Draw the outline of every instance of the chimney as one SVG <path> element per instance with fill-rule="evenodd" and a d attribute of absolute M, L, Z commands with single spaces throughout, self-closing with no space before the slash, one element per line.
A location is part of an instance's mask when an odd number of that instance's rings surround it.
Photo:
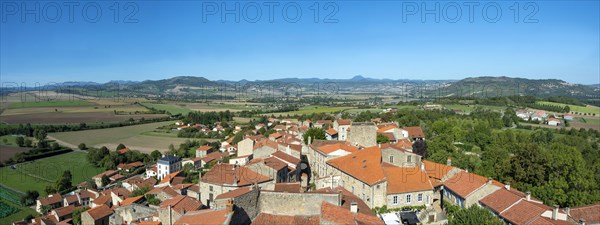
<path fill-rule="evenodd" d="M 451 166 L 451 158 L 450 155 L 447 159 L 447 163 L 445 163 L 449 166 Z"/>
<path fill-rule="evenodd" d="M 350 211 L 353 213 L 358 213 L 358 207 L 356 202 L 352 202 L 350 207 Z"/>
<path fill-rule="evenodd" d="M 173 224 L 172 217 L 173 219 L 172 214 L 172 206 L 170 205 L 168 205 L 168 213 L 169 219 L 168 217 L 169 221 L 169 225 L 172 225 Z"/>
<path fill-rule="evenodd" d="M 381 143 L 380 144 L 379 142 L 378 147 L 381 148 Z"/>
<path fill-rule="evenodd" d="M 570 215 L 570 207 L 566 207 L 565 210 L 566 213 L 569 217 Z"/>
<path fill-rule="evenodd" d="M 234 200 L 230 199 L 226 202 L 226 206 L 225 209 L 227 213 L 229 213 L 233 212 L 233 205 L 234 207 L 233 201 Z"/>
<path fill-rule="evenodd" d="M 558 205 L 554 205 L 554 208 L 552 214 L 552 218 L 553 220 L 557 220 L 559 207 Z"/>
<path fill-rule="evenodd" d="M 426 171 L 424 163 L 421 163 L 420 167 L 421 171 L 425 172 Z"/>
<path fill-rule="evenodd" d="M 342 206 L 343 195 L 341 190 L 338 190 L 338 206 Z"/>
<path fill-rule="evenodd" d="M 311 145 L 312 143 L 312 138 L 310 135 L 308 138 L 308 145 Z"/>
<path fill-rule="evenodd" d="M 288 143 L 286 150 L 286 154 L 291 155 L 290 145 Z"/>
<path fill-rule="evenodd" d="M 506 190 L 510 190 L 510 182 L 506 182 L 505 184 L 505 188 Z"/>
<path fill-rule="evenodd" d="M 526 193 L 526 201 L 530 201 L 531 199 L 531 193 L 532 192 L 528 191 Z"/>
<path fill-rule="evenodd" d="M 492 184 L 493 179 L 490 177 L 488 177 L 487 184 Z"/>

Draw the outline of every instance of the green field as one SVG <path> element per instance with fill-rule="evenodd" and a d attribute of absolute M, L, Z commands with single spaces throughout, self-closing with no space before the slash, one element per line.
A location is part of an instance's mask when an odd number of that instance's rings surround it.
<path fill-rule="evenodd" d="M 74 152 L 18 164 L 16 169 L 6 167 L 0 169 L 0 183 L 10 188 L 23 192 L 30 190 L 36 190 L 43 196 L 45 195 L 44 188 L 48 185 L 53 185 L 55 180 L 66 170 L 70 170 L 73 176 L 73 185 L 76 185 L 103 171 L 103 169 L 95 167 L 87 162 L 86 157 L 87 153 L 81 152 Z"/>
<path fill-rule="evenodd" d="M 461 110 L 466 113 L 469 113 L 474 110 L 478 107 L 482 107 L 481 108 L 499 112 L 504 110 L 507 107 L 498 106 L 478 105 L 472 105 L 454 104 L 447 104 L 443 106 L 447 108 L 447 109 L 456 110 Z"/>
<path fill-rule="evenodd" d="M 0 145 L 9 146 L 19 146 L 16 144 L 16 140 L 17 136 L 13 135 L 7 135 L 5 136 L 0 136 Z M 26 137 L 25 137 L 27 139 L 31 139 Z M 6 142 L 4 141 L 5 139 L 6 141 Z"/>
<path fill-rule="evenodd" d="M 551 105 L 563 107 L 568 105 L 571 111 L 579 112 L 584 113 L 591 113 L 600 114 L 600 107 L 590 106 L 589 105 L 584 107 L 585 106 L 580 106 L 567 104 L 559 103 L 544 101 L 538 101 L 535 103 L 546 105 Z"/>
<path fill-rule="evenodd" d="M 267 116 L 272 115 L 272 114 L 276 116 L 280 115 L 284 116 L 289 114 L 290 115 L 300 115 L 304 114 L 321 113 L 333 113 L 342 111 L 348 109 L 352 109 L 352 107 L 332 107 L 312 106 L 308 106 L 306 107 L 302 107 L 300 110 L 296 111 L 285 112 L 277 113 L 272 113 L 262 114 Z"/>
<path fill-rule="evenodd" d="M 36 215 L 38 214 L 34 210 L 28 207 L 23 207 L 15 205 L 2 199 L 1 201 L 0 199 L 0 204 L 4 203 L 10 206 L 18 209 L 18 211 L 6 217 L 0 218 L 0 224 L 11 224 L 12 222 L 19 221 L 23 220 L 26 216 L 31 215 L 37 216 Z"/>
<path fill-rule="evenodd" d="M 134 150 L 138 150 L 142 152 L 149 153 L 154 150 L 167 151 L 170 144 L 177 146 L 186 141 L 186 138 L 176 138 L 177 132 L 165 133 L 164 130 L 158 130 L 157 128 L 168 125 L 174 124 L 173 120 L 163 122 L 153 123 L 122 127 L 102 129 L 68 132 L 50 133 L 48 138 L 53 138 L 69 144 L 76 147 L 79 143 L 84 143 L 88 146 L 93 147 L 100 147 L 105 146 L 113 150 L 121 143 Z"/>
<path fill-rule="evenodd" d="M 141 103 L 142 105 L 150 108 L 154 108 L 158 110 L 164 110 L 174 115 L 177 114 L 186 115 L 190 112 L 192 111 L 192 110 L 182 107 L 176 105 L 168 104 L 145 103 Z"/>
<path fill-rule="evenodd" d="M 57 100 L 55 101 L 39 101 L 23 102 L 19 102 L 11 103 L 8 108 L 12 109 L 21 108 L 47 107 L 62 107 L 83 106 L 88 106 L 93 104 L 86 101 L 78 100 L 71 101 L 65 100 Z"/>

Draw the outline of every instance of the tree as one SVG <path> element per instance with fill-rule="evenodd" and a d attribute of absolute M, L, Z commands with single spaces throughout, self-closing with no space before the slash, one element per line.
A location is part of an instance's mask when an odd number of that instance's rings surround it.
<path fill-rule="evenodd" d="M 126 148 L 127 147 L 123 144 L 121 143 L 117 146 L 116 150 L 118 150 Z"/>
<path fill-rule="evenodd" d="M 97 189 L 97 185 L 96 182 L 91 179 L 88 179 L 86 182 L 86 184 L 88 188 Z"/>
<path fill-rule="evenodd" d="M 40 207 L 40 212 L 44 215 L 51 211 L 52 209 L 50 205 L 43 205 L 41 206 Z"/>
<path fill-rule="evenodd" d="M 414 142 L 412 146 L 413 150 L 414 153 L 419 155 L 423 157 L 423 158 L 427 158 L 427 144 L 425 140 L 423 140 L 419 139 Z"/>
<path fill-rule="evenodd" d="M 47 136 L 47 131 L 43 129 L 39 129 L 34 130 L 33 134 L 36 139 L 42 141 L 40 140 L 44 140 Z"/>
<path fill-rule="evenodd" d="M 16 144 L 20 147 L 24 147 L 25 145 L 25 138 L 21 136 L 17 136 L 19 137 L 16 137 Z"/>
<path fill-rule="evenodd" d="M 312 141 L 317 140 L 324 140 L 326 139 L 325 134 L 323 129 L 319 128 L 311 128 L 306 131 L 307 132 L 303 135 L 304 143 L 308 145 L 308 141 L 309 137 L 310 137 Z"/>
<path fill-rule="evenodd" d="M 46 186 L 44 190 L 47 195 L 54 194 L 58 191 L 51 185 L 47 185 L 49 186 Z"/>
<path fill-rule="evenodd" d="M 379 134 L 377 134 L 377 139 L 376 139 L 378 144 L 389 143 L 390 141 L 390 139 L 386 136 L 382 134 L 377 133 Z"/>
<path fill-rule="evenodd" d="M 479 207 L 473 204 L 471 207 L 464 209 L 459 210 L 449 217 L 448 225 L 502 225 L 505 224 L 496 217 L 491 214 L 491 212 L 486 209 Z"/>
<path fill-rule="evenodd" d="M 156 150 L 155 149 L 152 153 L 151 151 L 151 158 L 155 161 L 161 158 L 162 154 L 160 151 Z"/>
<path fill-rule="evenodd" d="M 60 147 L 58 143 L 54 142 L 51 144 L 51 148 L 54 150 L 56 150 L 60 149 Z"/>
<path fill-rule="evenodd" d="M 70 171 L 71 170 L 65 170 L 59 179 L 57 180 L 56 185 L 56 190 L 59 192 L 65 191 L 71 189 L 72 187 L 72 175 Z"/>
<path fill-rule="evenodd" d="M 72 217 L 72 221 L 74 225 L 80 225 L 82 223 L 81 218 L 81 214 L 89 209 L 89 207 L 84 207 L 80 208 L 76 208 L 73 210 Z"/>
<path fill-rule="evenodd" d="M 145 187 L 138 188 L 133 191 L 129 197 L 134 197 L 141 196 L 145 194 L 151 190 L 150 186 L 143 186 Z"/>
<path fill-rule="evenodd" d="M 32 143 L 33 144 L 31 140 L 29 139 L 25 139 L 24 144 L 25 147 L 32 147 Z"/>
<path fill-rule="evenodd" d="M 79 149 L 82 150 L 86 150 L 87 148 L 85 144 L 86 143 L 80 143 L 78 146 Z"/>
<path fill-rule="evenodd" d="M 101 179 L 101 182 L 102 186 L 106 186 L 106 185 L 110 184 L 111 181 L 110 180 L 108 177 L 109 176 L 103 175 Z"/>

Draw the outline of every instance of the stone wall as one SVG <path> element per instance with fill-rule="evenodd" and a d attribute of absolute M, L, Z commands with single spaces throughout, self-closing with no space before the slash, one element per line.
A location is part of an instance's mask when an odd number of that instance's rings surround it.
<path fill-rule="evenodd" d="M 349 132 L 347 140 L 353 145 L 357 144 L 361 146 L 368 147 L 374 146 L 378 143 L 376 141 L 376 137 L 377 127 L 372 123 L 353 123 L 351 127 L 351 131 Z"/>
<path fill-rule="evenodd" d="M 110 222 L 111 225 L 116 224 L 131 224 L 131 222 L 139 219 L 144 218 L 150 217 L 156 213 L 157 213 L 157 210 L 149 207 L 137 204 L 131 204 L 131 205 L 120 207 L 115 209 L 113 218 L 112 216 Z"/>
<path fill-rule="evenodd" d="M 501 188 L 490 183 L 487 183 L 481 188 L 472 193 L 465 199 L 465 207 L 469 207 L 472 205 L 476 204 L 483 198 Z"/>
<path fill-rule="evenodd" d="M 325 201 L 335 205 L 340 205 L 341 200 L 341 196 L 338 194 L 306 193 L 292 193 L 270 192 L 260 192 L 259 202 L 260 212 L 265 213 L 281 215 L 317 215 L 321 213 L 321 203 Z"/>
<path fill-rule="evenodd" d="M 421 156 L 417 155 L 417 154 L 405 152 L 389 147 L 390 148 L 382 149 L 382 161 L 385 162 L 392 164 L 399 167 L 407 167 L 409 168 L 420 167 L 421 161 Z M 393 158 L 393 163 L 391 160 L 390 156 L 394 157 Z M 410 162 L 408 161 L 410 156 Z"/>
<path fill-rule="evenodd" d="M 434 194 L 432 190 L 424 190 L 426 191 L 422 191 L 407 193 L 403 193 L 393 194 L 387 195 L 387 208 L 400 208 L 406 206 L 418 206 L 422 205 L 429 206 L 432 202 L 434 198 Z M 406 203 L 407 194 L 411 196 L 411 201 L 410 203 Z M 399 203 L 395 204 L 393 202 L 393 197 L 396 196 Z M 418 199 L 418 195 L 422 193 L 422 199 L 419 203 Z"/>
<path fill-rule="evenodd" d="M 252 139 L 247 138 L 239 142 L 238 143 L 238 156 L 243 156 L 252 154 L 252 153 L 254 142 Z"/>

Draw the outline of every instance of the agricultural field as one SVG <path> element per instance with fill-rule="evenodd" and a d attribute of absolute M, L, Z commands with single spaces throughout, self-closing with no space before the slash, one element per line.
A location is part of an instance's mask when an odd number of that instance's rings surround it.
<path fill-rule="evenodd" d="M 158 110 L 164 110 L 174 115 L 177 114 L 185 115 L 192 111 L 192 110 L 176 105 L 170 104 L 147 103 L 140 103 L 143 105 L 147 107 L 154 108 Z"/>
<path fill-rule="evenodd" d="M 103 169 L 95 167 L 86 161 L 86 157 L 87 153 L 81 152 L 73 152 L 69 153 L 22 163 L 16 165 L 16 170 L 9 167 L 0 168 L 0 183 L 10 188 L 23 192 L 30 190 L 37 190 L 43 197 L 45 186 L 55 183 L 55 180 L 66 170 L 70 170 L 73 175 L 73 179 L 72 183 L 75 185 L 87 180 L 93 176 L 103 171 Z"/>
<path fill-rule="evenodd" d="M 451 110 L 460 110 L 466 113 L 469 113 L 474 110 L 478 107 L 482 107 L 481 108 L 490 110 L 500 112 L 506 109 L 506 107 L 499 106 L 479 105 L 472 105 L 452 104 L 445 104 L 444 107 Z"/>
<path fill-rule="evenodd" d="M 121 143 L 134 150 L 138 150 L 142 152 L 149 153 L 154 150 L 167 151 L 170 144 L 177 146 L 186 141 L 186 138 L 177 138 L 171 133 L 166 133 L 162 130 L 157 130 L 158 127 L 173 124 L 173 121 L 167 121 L 165 122 L 161 122 L 130 126 L 113 128 L 79 131 L 69 132 L 51 133 L 48 135 L 50 139 L 55 139 L 73 146 L 76 146 L 80 143 L 84 143 L 88 146 L 93 147 L 98 147 L 105 146 L 110 149 L 114 149 Z"/>
<path fill-rule="evenodd" d="M 352 109 L 354 107 L 337 107 L 317 106 L 306 106 L 299 109 L 301 110 L 295 111 L 286 112 L 274 113 L 270 113 L 262 114 L 268 116 L 273 115 L 277 116 L 282 115 L 280 116 L 295 115 L 309 114 L 316 113 L 331 113 L 340 112 L 348 109 Z"/>
<path fill-rule="evenodd" d="M 47 107 L 59 107 L 80 106 L 85 106 L 92 105 L 92 103 L 86 101 L 80 100 L 69 101 L 67 100 L 58 100 L 56 101 L 52 100 L 50 101 L 39 101 L 19 102 L 15 102 L 10 104 L 8 108 L 10 109 L 19 108 L 26 108 Z"/>
<path fill-rule="evenodd" d="M 9 159 L 16 154 L 20 152 L 26 152 L 30 150 L 30 148 L 20 147 L 16 144 L 16 138 L 17 136 L 12 135 L 9 135 L 5 136 L 0 136 L 0 162 L 4 162 L 4 161 Z"/>
<path fill-rule="evenodd" d="M 571 111 L 583 113 L 594 114 L 594 113 L 599 116 L 600 116 L 600 107 L 599 107 L 588 105 L 584 107 L 585 106 L 580 106 L 567 104 L 559 103 L 544 101 L 538 101 L 535 103 L 546 105 L 551 105 L 563 107 L 568 105 Z"/>
<path fill-rule="evenodd" d="M 90 123 L 118 122 L 125 121 L 131 118 L 136 120 L 143 118 L 147 119 L 164 117 L 168 116 L 163 114 L 143 114 L 121 115 L 116 115 L 110 112 L 86 113 L 62 113 L 59 112 L 55 113 L 38 113 L 34 114 L 12 115 L 3 115 L 0 117 L 0 121 L 5 123 L 12 124 L 26 123 L 37 124 L 74 124 L 85 123 L 92 124 Z"/>
<path fill-rule="evenodd" d="M 227 103 L 174 103 L 176 102 L 168 103 L 149 103 L 140 103 L 144 106 L 154 108 L 158 110 L 165 110 L 173 114 L 180 114 L 185 115 L 190 112 L 194 111 L 207 112 L 216 111 L 214 112 L 224 111 L 228 110 L 232 112 L 237 112 L 245 110 L 252 110 L 259 109 L 261 105 L 251 104 Z"/>
<path fill-rule="evenodd" d="M 36 213 L 32 208 L 26 207 L 22 207 L 6 201 L 3 198 L 1 201 L 0 199 L 0 207 L 7 207 L 5 206 L 1 206 L 2 205 L 6 205 L 8 206 L 16 209 L 16 211 L 5 217 L 0 217 L 0 224 L 10 224 L 15 221 L 19 221 L 23 220 L 26 216 L 31 215 L 37 215 L 37 211 Z M 0 209 L 0 211 L 1 211 L 5 209 Z"/>

